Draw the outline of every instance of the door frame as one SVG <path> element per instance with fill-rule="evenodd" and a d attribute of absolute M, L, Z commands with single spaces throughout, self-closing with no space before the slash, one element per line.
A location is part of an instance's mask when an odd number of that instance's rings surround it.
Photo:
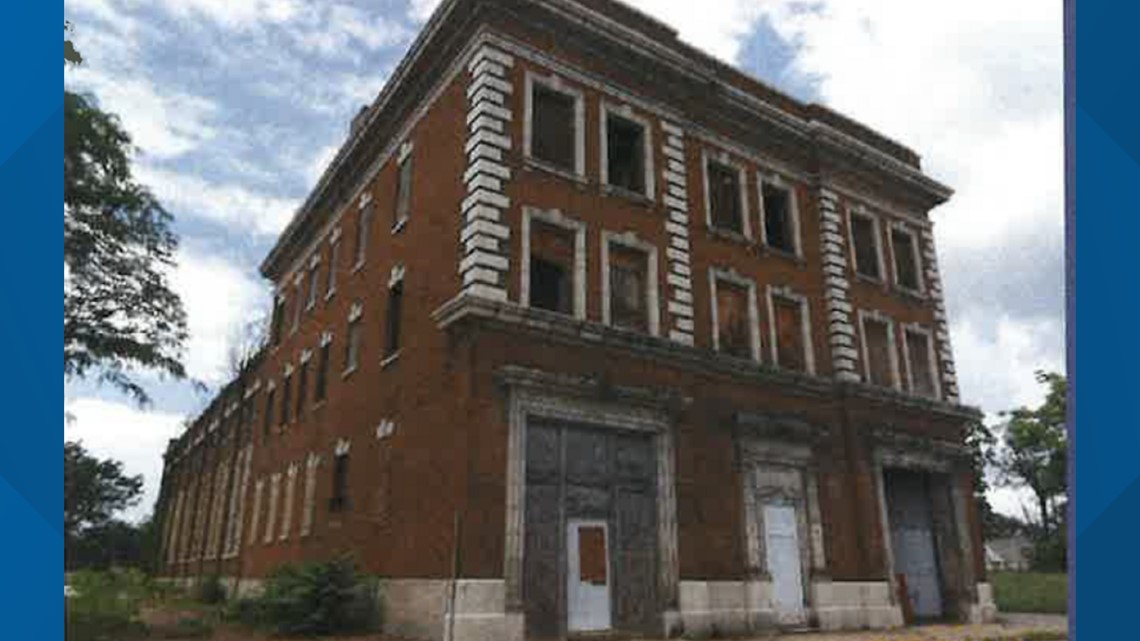
<path fill-rule="evenodd" d="M 614 613 L 613 600 L 613 573 L 610 529 L 608 520 L 583 518 L 566 519 L 565 526 L 566 550 L 564 571 L 566 596 L 566 619 L 564 626 L 568 634 L 605 632 L 613 630 L 613 617 Z M 573 599 L 575 591 L 572 587 L 577 581 L 577 576 L 580 576 L 581 562 L 577 547 L 571 544 L 579 541 L 579 535 L 581 527 L 598 527 L 602 527 L 605 549 L 606 581 L 606 601 L 607 627 L 597 629 L 576 629 L 571 626 Z M 578 572 L 572 572 L 573 568 L 572 559 L 577 560 Z"/>

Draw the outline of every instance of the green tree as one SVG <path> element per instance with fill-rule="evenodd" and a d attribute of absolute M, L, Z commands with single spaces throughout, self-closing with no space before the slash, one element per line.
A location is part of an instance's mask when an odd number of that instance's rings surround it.
<path fill-rule="evenodd" d="M 149 369 L 178 378 L 186 377 L 181 358 L 186 335 L 186 316 L 179 296 L 170 289 L 167 276 L 174 263 L 177 239 L 170 227 L 172 218 L 149 190 L 134 181 L 131 170 L 132 141 L 115 116 L 99 109 L 94 98 L 64 91 L 64 380 L 95 375 L 96 381 L 113 385 L 145 405 L 150 398 L 131 374 L 138 369 Z M 71 43 L 65 40 L 65 63 L 79 64 L 82 58 Z"/>
<path fill-rule="evenodd" d="M 65 542 L 69 544 L 88 532 L 108 527 L 112 522 L 115 514 L 137 503 L 141 494 L 143 479 L 141 475 L 127 476 L 124 472 L 122 463 L 111 459 L 102 460 L 90 455 L 80 442 L 64 442 L 64 526 Z"/>

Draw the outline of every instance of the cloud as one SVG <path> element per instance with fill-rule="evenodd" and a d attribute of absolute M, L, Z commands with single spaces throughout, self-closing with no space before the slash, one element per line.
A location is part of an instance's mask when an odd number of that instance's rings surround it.
<path fill-rule="evenodd" d="M 147 411 L 126 403 L 84 397 L 70 400 L 65 403 L 65 411 L 74 417 L 73 421 L 64 425 L 64 440 L 81 440 L 89 453 L 100 458 L 112 458 L 122 462 L 127 475 L 143 474 L 144 480 L 143 496 L 139 504 L 125 512 L 122 517 L 135 523 L 151 513 L 160 488 L 163 462 L 161 455 L 165 450 L 168 440 L 178 435 L 182 430 L 183 415 L 178 414 Z"/>
<path fill-rule="evenodd" d="M 139 164 L 135 171 L 137 180 L 151 189 L 162 203 L 180 217 L 184 216 L 209 220 L 223 224 L 234 232 L 271 237 L 280 233 L 288 223 L 299 203 L 294 199 L 278 197 L 253 191 L 238 183 L 214 183 L 192 173 Z"/>
<path fill-rule="evenodd" d="M 246 29 L 261 25 L 287 22 L 300 14 L 304 5 L 296 0 L 162 0 L 162 6 L 175 17 L 181 19 L 192 19 L 196 17 L 204 17 L 226 27 L 234 29 Z"/>
<path fill-rule="evenodd" d="M 347 55 L 353 55 L 358 45 L 369 51 L 373 51 L 398 44 L 408 39 L 412 33 L 400 22 L 391 20 L 377 12 L 368 12 L 350 5 L 335 4 L 323 6 L 312 13 L 303 25 L 295 25 L 291 30 L 294 38 L 303 51 L 333 58 L 343 58 Z"/>
<path fill-rule="evenodd" d="M 260 280 L 220 257 L 200 254 L 181 248 L 178 257 L 178 263 L 171 277 L 172 288 L 181 298 L 187 314 L 189 336 L 184 362 L 189 376 L 212 385 L 227 382 L 228 349 L 235 334 L 244 324 L 258 317 L 268 300 L 268 289 Z"/>

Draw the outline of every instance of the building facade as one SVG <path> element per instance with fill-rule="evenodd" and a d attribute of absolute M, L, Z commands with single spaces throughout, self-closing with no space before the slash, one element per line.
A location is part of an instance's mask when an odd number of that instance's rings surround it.
<path fill-rule="evenodd" d="M 668 636 L 737 633 L 782 627 L 859 628 L 897 626 L 911 619 L 985 620 L 994 617 L 964 430 L 979 412 L 960 404 L 929 212 L 952 195 L 949 189 L 923 174 L 916 153 L 837 113 L 789 98 L 680 42 L 670 28 L 612 0 L 444 0 L 374 103 L 355 118 L 347 141 L 261 267 L 277 293 L 268 344 L 168 450 L 160 502 L 163 574 L 183 582 L 218 575 L 237 592 L 251 591 L 278 564 L 351 554 L 365 572 L 381 577 L 386 625 L 392 632 L 436 639 L 562 638 L 597 631 Z"/>

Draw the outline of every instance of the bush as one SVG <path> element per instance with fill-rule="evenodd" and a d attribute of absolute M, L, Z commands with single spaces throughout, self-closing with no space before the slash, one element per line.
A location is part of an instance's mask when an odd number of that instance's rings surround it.
<path fill-rule="evenodd" d="M 226 599 L 226 592 L 219 577 L 215 575 L 202 579 L 197 586 L 197 600 L 201 603 L 209 605 L 215 605 L 224 603 Z"/>
<path fill-rule="evenodd" d="M 71 641 L 122 641 L 143 637 L 147 629 L 138 619 L 140 603 L 150 594 L 150 583 L 142 573 L 134 569 L 126 570 L 113 569 L 105 572 L 79 571 L 72 574 L 70 584 L 76 593 L 66 600 L 66 617 L 67 639 Z"/>
<path fill-rule="evenodd" d="M 270 627 L 278 634 L 288 636 L 306 636 L 363 632 L 373 630 L 379 624 L 375 584 L 361 578 L 351 560 L 341 559 L 327 562 L 281 566 L 267 579 L 263 594 L 256 599 L 240 599 L 230 611 L 232 618 L 260 627 Z"/>

